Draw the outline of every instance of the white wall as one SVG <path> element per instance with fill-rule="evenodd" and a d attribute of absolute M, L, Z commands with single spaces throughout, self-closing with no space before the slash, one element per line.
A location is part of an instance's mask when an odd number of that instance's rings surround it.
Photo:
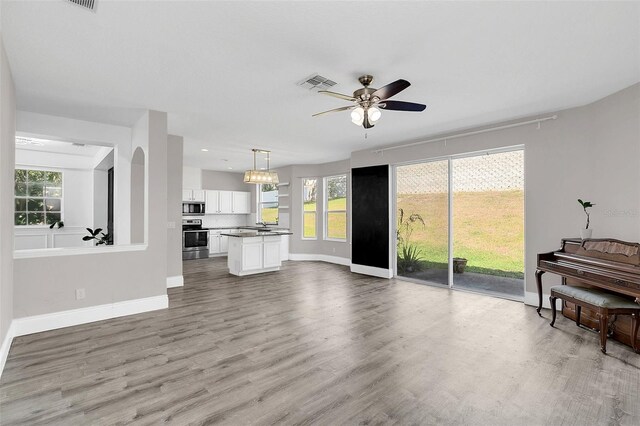
<path fill-rule="evenodd" d="M 106 231 L 108 223 L 108 172 L 103 170 L 94 169 L 92 173 L 93 181 L 93 224 L 92 229 L 102 228 Z"/>
<path fill-rule="evenodd" d="M 281 199 L 280 204 L 289 206 L 289 209 L 283 212 L 288 213 L 289 227 L 293 234 L 290 238 L 290 254 L 310 254 L 339 257 L 347 260 L 350 259 L 350 246 L 349 239 L 345 242 L 323 240 L 324 215 L 323 210 L 324 191 L 323 182 L 324 177 L 347 174 L 347 188 L 350 188 L 350 160 L 344 160 L 335 162 L 313 165 L 296 165 L 277 169 L 280 182 L 290 182 L 289 186 L 281 188 L 282 193 L 288 193 L 289 196 Z M 317 237 L 315 240 L 302 240 L 302 233 L 303 228 L 302 222 L 302 178 L 318 178 L 316 212 Z M 350 219 L 350 196 L 348 192 L 347 207 L 347 222 L 349 227 Z M 346 236 L 350 235 L 349 228 Z M 282 211 L 278 213 L 282 215 Z"/>
<path fill-rule="evenodd" d="M 114 194 L 114 244 L 119 245 L 125 245 L 130 243 L 130 189 L 132 128 L 106 124 L 22 111 L 17 111 L 16 118 L 16 128 L 23 136 L 90 144 L 113 148 L 114 152 L 114 173 L 115 177 Z"/>
<path fill-rule="evenodd" d="M 182 208 L 183 144 L 183 138 L 178 136 L 169 135 L 167 142 L 167 220 L 171 226 L 167 226 L 167 277 L 182 277 L 182 229 L 181 225 L 182 213 Z"/>
<path fill-rule="evenodd" d="M 48 254 L 30 258 L 16 258 L 14 262 L 14 318 L 19 318 L 74 309 L 161 296 L 166 300 L 166 288 L 167 234 L 166 230 L 167 212 L 167 124 L 166 113 L 148 111 L 137 125 L 143 128 L 148 136 L 146 142 L 136 138 L 136 145 L 146 145 L 145 155 L 147 159 L 146 180 L 148 187 L 145 192 L 149 211 L 153 212 L 147 219 L 149 230 L 146 249 L 140 250 L 122 247 L 109 247 L 85 254 L 75 255 L 60 255 Z M 85 288 L 87 298 L 79 300 L 74 299 L 77 288 Z"/>
<path fill-rule="evenodd" d="M 201 179 L 202 189 L 204 189 L 234 191 L 250 191 L 250 185 L 243 182 L 244 174 L 242 173 L 227 172 L 207 170 L 201 170 Z"/>
<path fill-rule="evenodd" d="M 147 210 L 145 172 L 146 166 L 145 155 L 142 147 L 136 147 L 134 151 L 131 164 L 131 176 L 130 180 L 131 192 L 131 244 L 144 243 L 147 235 L 146 222 Z M 139 129 L 134 129 L 134 137 L 147 137 L 146 133 L 138 134 Z"/>
<path fill-rule="evenodd" d="M 585 218 L 576 199 L 581 198 L 597 203 L 592 215 L 593 238 L 617 238 L 630 241 L 640 241 L 640 138 L 640 83 L 589 105 L 558 112 L 558 120 L 542 123 L 540 129 L 533 125 L 492 132 L 461 138 L 387 151 L 380 155 L 371 149 L 351 153 L 351 168 L 382 164 L 394 164 L 482 150 L 517 145 L 525 145 L 525 259 L 526 303 L 537 303 L 534 273 L 537 253 L 558 249 L 561 238 L 579 236 L 578 230 Z M 544 289 L 559 282 L 559 278 L 546 275 Z"/>
<path fill-rule="evenodd" d="M 56 153 L 47 153 L 28 150 L 16 149 L 15 168 L 33 168 L 63 172 L 63 219 L 66 227 L 93 227 L 93 218 L 94 174 L 92 168 L 93 158 Z M 15 230 L 20 233 L 20 227 Z"/>
<path fill-rule="evenodd" d="M 14 285 L 13 254 L 13 224 L 14 186 L 15 120 L 15 92 L 11 74 L 0 32 L 0 207 L 0 259 L 0 374 L 1 374 L 11 341 L 10 326 L 14 314 L 13 309 Z"/>
<path fill-rule="evenodd" d="M 183 179 L 182 177 L 183 184 L 183 188 L 188 189 L 202 189 L 202 169 L 184 166 L 183 169 Z"/>

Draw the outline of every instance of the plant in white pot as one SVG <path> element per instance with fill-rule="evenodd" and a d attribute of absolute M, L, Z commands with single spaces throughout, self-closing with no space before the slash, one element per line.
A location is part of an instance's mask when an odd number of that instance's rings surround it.
<path fill-rule="evenodd" d="M 592 229 L 589 228 L 590 222 L 590 214 L 587 209 L 596 205 L 588 201 L 584 201 L 580 199 L 577 200 L 582 207 L 586 216 L 586 226 L 580 230 L 582 240 L 586 239 L 591 238 L 592 234 Z"/>

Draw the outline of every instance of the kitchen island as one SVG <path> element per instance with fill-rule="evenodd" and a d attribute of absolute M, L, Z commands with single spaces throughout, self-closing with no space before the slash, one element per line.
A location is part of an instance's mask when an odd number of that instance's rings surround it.
<path fill-rule="evenodd" d="M 221 235 L 229 237 L 227 262 L 230 274 L 241 276 L 276 271 L 280 270 L 281 262 L 281 239 L 283 235 L 291 235 L 292 233 L 288 231 L 278 230 L 262 230 L 258 231 L 248 230 L 237 232 L 221 233 Z"/>

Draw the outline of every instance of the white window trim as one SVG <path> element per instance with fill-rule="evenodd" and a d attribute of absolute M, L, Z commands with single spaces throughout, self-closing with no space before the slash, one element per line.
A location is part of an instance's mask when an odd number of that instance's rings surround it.
<path fill-rule="evenodd" d="M 302 226 L 301 235 L 301 240 L 310 241 L 318 241 L 318 202 L 317 197 L 318 181 L 321 179 L 317 177 L 304 177 L 299 179 L 302 183 L 301 188 L 301 222 Z M 316 209 L 314 213 L 315 215 L 315 224 L 316 222 L 315 237 L 304 237 L 304 217 L 305 213 L 304 206 L 304 180 L 316 180 Z"/>
<path fill-rule="evenodd" d="M 346 230 L 345 228 L 345 239 L 333 238 L 328 238 L 328 216 L 329 212 L 328 207 L 328 199 L 329 195 L 328 186 L 328 180 L 332 178 L 340 177 L 344 176 L 347 181 L 348 177 L 347 173 L 323 177 L 323 234 L 323 238 L 325 241 L 338 242 L 347 242 L 348 227 L 345 221 Z M 331 213 L 345 213 L 345 218 L 348 216 L 347 209 L 343 210 L 332 210 Z M 347 193 L 345 199 L 348 199 L 349 193 L 347 185 Z"/>
<path fill-rule="evenodd" d="M 256 198 L 257 202 L 256 211 L 256 223 L 263 223 L 262 216 L 262 204 L 264 204 L 261 197 L 262 193 L 261 188 L 262 184 L 256 184 L 256 192 L 257 196 Z M 279 199 L 276 202 L 278 211 L 278 215 L 276 221 L 277 222 L 266 222 L 267 225 L 279 225 L 279 212 L 280 204 Z M 267 204 L 274 204 L 271 202 Z M 278 195 L 279 193 L 279 187 L 278 189 Z"/>
<path fill-rule="evenodd" d="M 51 226 L 46 224 L 42 225 L 15 225 L 15 198 L 24 198 L 28 200 L 29 196 L 21 197 L 16 196 L 15 191 L 15 170 L 21 169 L 24 170 L 49 171 L 61 173 L 62 177 L 62 197 L 59 197 L 61 202 L 60 211 L 60 221 L 64 223 L 65 219 L 65 187 L 64 189 L 65 181 L 65 170 L 53 167 L 32 166 L 24 164 L 16 164 L 14 168 L 14 191 L 13 198 L 14 204 L 13 209 L 12 220 L 14 228 L 19 229 L 47 229 Z M 45 197 L 34 197 L 37 198 L 47 198 Z M 49 197 L 53 199 L 58 197 Z M 46 221 L 46 214 L 45 219 Z"/>

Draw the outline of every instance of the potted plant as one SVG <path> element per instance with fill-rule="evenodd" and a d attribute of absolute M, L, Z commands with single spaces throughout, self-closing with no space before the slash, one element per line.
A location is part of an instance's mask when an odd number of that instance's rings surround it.
<path fill-rule="evenodd" d="M 53 223 L 48 227 L 51 229 L 53 229 L 57 226 L 58 229 L 60 229 L 64 227 L 64 222 L 62 221 L 57 221 Z"/>
<path fill-rule="evenodd" d="M 410 241 L 415 225 L 421 224 L 424 229 L 425 224 L 423 219 L 419 214 L 415 213 L 406 216 L 403 209 L 399 209 L 397 233 L 397 265 L 398 273 L 402 274 L 419 271 L 421 266 L 420 263 L 422 259 L 422 250 L 414 243 Z"/>
<path fill-rule="evenodd" d="M 97 240 L 96 245 L 110 245 L 111 241 L 111 236 L 102 232 L 102 228 L 98 228 L 94 230 L 90 229 L 91 228 L 86 228 L 90 235 L 82 237 L 83 242 L 84 241 Z M 102 236 L 98 236 L 99 233 Z"/>
<path fill-rule="evenodd" d="M 592 234 L 592 229 L 589 229 L 590 221 L 590 214 L 587 209 L 596 205 L 591 202 L 578 199 L 579 203 L 582 207 L 586 216 L 586 226 L 580 230 L 581 237 L 583 240 L 586 239 L 591 238 Z"/>
<path fill-rule="evenodd" d="M 460 274 L 464 273 L 465 268 L 467 263 L 467 259 L 465 258 L 454 257 L 453 260 L 453 272 L 456 273 Z"/>

